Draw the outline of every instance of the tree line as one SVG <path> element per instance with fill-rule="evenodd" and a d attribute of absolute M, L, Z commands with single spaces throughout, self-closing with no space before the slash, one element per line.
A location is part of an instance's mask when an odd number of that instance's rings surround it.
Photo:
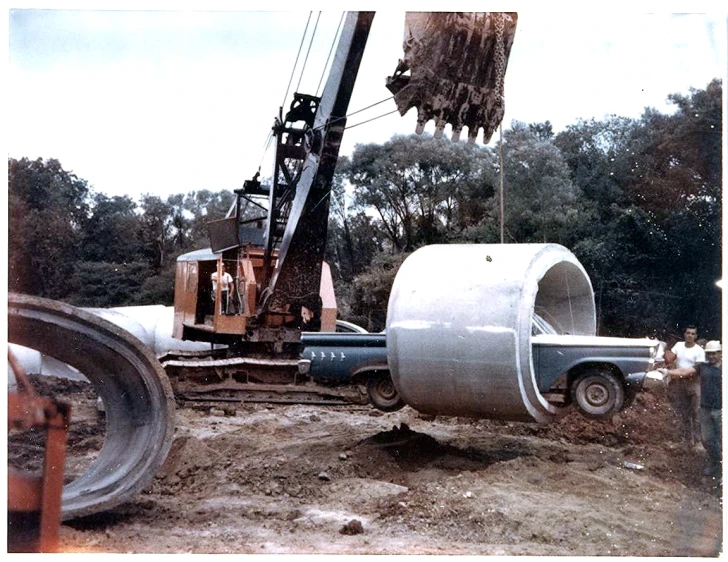
<path fill-rule="evenodd" d="M 505 208 L 503 235 L 506 243 L 558 242 L 571 250 L 585 267 L 594 287 L 600 335 L 678 337 L 686 324 L 698 324 L 702 333 L 718 339 L 721 330 L 720 291 L 715 284 L 721 276 L 721 195 L 722 83 L 715 79 L 704 89 L 692 89 L 689 95 L 670 94 L 674 112 L 666 114 L 647 108 L 639 119 L 611 116 L 601 120 L 581 120 L 555 135 L 550 123 L 514 123 L 503 133 L 501 162 L 498 149 L 423 136 L 395 136 L 384 144 L 357 145 L 350 157 L 340 157 L 332 188 L 327 257 L 334 273 L 340 316 L 375 331 L 384 328 L 388 296 L 397 269 L 409 253 L 428 243 L 499 243 L 501 235 L 499 186 L 502 174 Z M 202 190 L 165 198 L 145 193 L 138 202 L 127 196 L 109 196 L 95 192 L 86 181 L 63 169 L 58 160 L 9 159 L 9 289 L 93 307 L 173 303 L 175 258 L 182 253 L 208 246 L 206 222 L 223 217 L 234 199 L 233 192 Z"/>

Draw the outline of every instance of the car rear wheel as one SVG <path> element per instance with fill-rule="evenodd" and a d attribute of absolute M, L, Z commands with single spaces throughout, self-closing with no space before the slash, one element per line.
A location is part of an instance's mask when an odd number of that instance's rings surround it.
<path fill-rule="evenodd" d="M 625 400 L 625 390 L 619 379 L 611 371 L 594 369 L 586 372 L 574 381 L 571 387 L 571 394 L 572 402 L 576 404 L 583 415 L 595 419 L 609 419 L 624 408 Z"/>
<path fill-rule="evenodd" d="M 399 410 L 405 405 L 398 393 L 389 374 L 380 372 L 370 376 L 367 382 L 367 389 L 370 401 L 378 409 L 387 412 L 391 412 Z"/>

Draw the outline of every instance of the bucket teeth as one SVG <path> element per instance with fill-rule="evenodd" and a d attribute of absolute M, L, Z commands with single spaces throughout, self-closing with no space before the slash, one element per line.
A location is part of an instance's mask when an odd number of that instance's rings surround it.
<path fill-rule="evenodd" d="M 394 75 L 387 80 L 387 86 L 393 93 L 399 111 L 402 116 L 412 107 L 418 108 L 416 133 L 421 135 L 430 119 L 435 121 L 435 137 L 440 138 L 447 123 L 453 127 L 453 140 L 458 140 L 463 127 L 468 127 L 468 142 L 474 143 L 482 127 L 484 143 L 488 142 L 501 121 L 504 113 L 503 82 L 508 59 L 515 35 L 518 14 L 497 12 L 465 13 L 436 13 L 407 13 L 405 23 L 404 58 L 400 60 Z"/>

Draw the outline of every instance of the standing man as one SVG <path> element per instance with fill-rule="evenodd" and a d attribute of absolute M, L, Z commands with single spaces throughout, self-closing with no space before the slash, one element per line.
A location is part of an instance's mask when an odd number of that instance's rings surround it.
<path fill-rule="evenodd" d="M 683 428 L 683 434 L 692 447 L 700 437 L 699 428 L 700 382 L 693 376 L 684 376 L 674 381 L 669 388 L 669 395 L 672 404 L 682 420 Z M 701 362 L 705 362 L 705 351 L 696 343 L 697 335 L 697 328 L 693 325 L 689 325 L 684 331 L 684 341 L 676 343 L 671 350 L 675 357 L 674 361 L 676 369 L 688 369 Z"/>
<path fill-rule="evenodd" d="M 222 264 L 222 273 L 220 281 L 220 293 L 221 297 L 220 310 L 222 314 L 229 314 L 229 304 L 230 294 L 233 284 L 233 278 L 226 270 L 226 266 L 224 262 Z M 216 298 L 217 292 L 218 276 L 217 271 L 211 274 L 212 288 L 212 294 L 213 302 Z"/>
<path fill-rule="evenodd" d="M 700 362 L 690 367 L 665 370 L 672 377 L 698 379 L 700 387 L 700 416 L 701 438 L 707 454 L 707 461 L 704 474 L 713 477 L 720 483 L 721 479 L 722 435 L 722 351 L 720 341 L 708 341 L 705 348 L 705 356 L 708 362 Z"/>

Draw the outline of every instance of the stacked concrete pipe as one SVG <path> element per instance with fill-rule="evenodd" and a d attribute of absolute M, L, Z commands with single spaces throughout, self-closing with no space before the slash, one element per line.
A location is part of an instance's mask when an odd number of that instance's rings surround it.
<path fill-rule="evenodd" d="M 419 249 L 407 258 L 396 275 L 388 306 L 387 321 L 388 360 L 394 384 L 406 404 L 423 413 L 520 421 L 548 422 L 563 414 L 565 409 L 547 402 L 538 390 L 533 368 L 531 348 L 531 319 L 535 309 L 549 316 L 568 333 L 576 335 L 596 335 L 596 317 L 592 285 L 583 267 L 569 250 L 557 244 L 523 244 L 473 245 L 434 245 Z"/>

